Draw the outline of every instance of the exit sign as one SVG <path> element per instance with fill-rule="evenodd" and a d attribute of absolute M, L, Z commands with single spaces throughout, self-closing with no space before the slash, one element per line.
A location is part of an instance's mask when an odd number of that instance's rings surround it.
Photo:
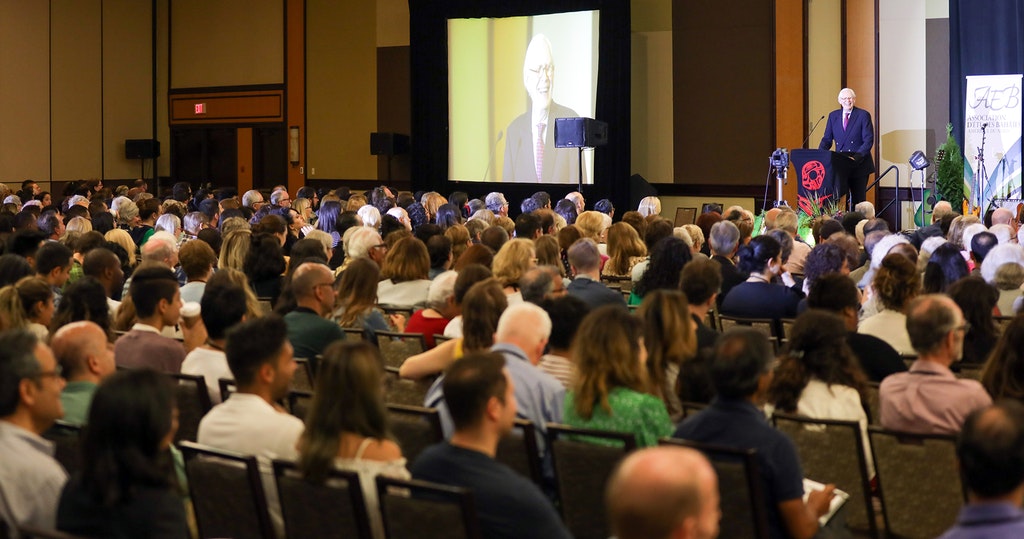
<path fill-rule="evenodd" d="M 194 112 L 196 115 L 205 114 L 206 112 L 206 104 L 204 103 L 195 103 L 194 106 Z"/>

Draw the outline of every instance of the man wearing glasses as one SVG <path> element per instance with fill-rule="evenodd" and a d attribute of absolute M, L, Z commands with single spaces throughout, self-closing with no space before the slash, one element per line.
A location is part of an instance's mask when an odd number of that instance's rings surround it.
<path fill-rule="evenodd" d="M 308 359 L 314 372 L 316 371 L 316 359 L 330 343 L 344 338 L 344 333 L 339 325 L 326 319 L 334 308 L 336 293 L 333 287 L 333 274 L 328 266 L 318 263 L 307 262 L 300 265 L 296 270 L 292 278 L 292 286 L 296 299 L 297 307 L 283 317 L 287 326 L 288 336 L 294 350 L 294 357 Z"/>
<path fill-rule="evenodd" d="M 531 101 L 530 109 L 512 121 L 506 130 L 506 142 L 504 158 L 504 171 L 502 181 L 560 183 L 572 183 L 577 181 L 579 168 L 577 151 L 571 148 L 559 149 L 554 148 L 554 123 L 556 118 L 580 116 L 574 111 L 553 101 L 555 67 L 550 42 L 543 34 L 536 34 L 528 46 L 524 61 L 523 72 L 524 85 Z"/>
<path fill-rule="evenodd" d="M 875 172 L 871 150 L 874 139 L 874 130 L 870 114 L 866 110 L 855 107 L 856 95 L 852 89 L 844 88 L 839 92 L 838 99 L 841 108 L 830 113 L 819 147 L 820 150 L 829 150 L 835 142 L 835 152 L 840 155 L 833 160 L 837 189 L 836 201 L 849 192 L 848 202 L 851 207 L 866 199 L 866 189 L 868 176 Z"/>
<path fill-rule="evenodd" d="M 0 518 L 8 527 L 29 526 L 49 530 L 55 529 L 55 516 L 60 493 L 67 479 L 66 471 L 53 457 L 54 445 L 40 436 L 64 415 L 60 397 L 65 384 L 51 349 L 26 330 L 12 330 L 0 333 L 0 456 Z"/>
<path fill-rule="evenodd" d="M 887 429 L 924 434 L 955 434 L 959 432 L 967 416 L 975 410 L 992 405 L 992 400 L 981 384 L 975 380 L 957 378 L 950 369 L 951 364 L 961 359 L 965 334 L 970 328 L 957 304 L 947 296 L 934 294 L 919 296 L 908 305 L 906 326 L 913 347 L 919 356 L 907 372 L 891 374 L 880 383 L 881 425 Z"/>

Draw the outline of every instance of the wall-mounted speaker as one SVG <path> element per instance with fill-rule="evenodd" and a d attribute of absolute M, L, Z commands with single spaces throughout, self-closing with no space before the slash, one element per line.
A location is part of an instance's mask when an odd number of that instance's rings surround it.
<path fill-rule="evenodd" d="M 554 140 L 556 148 L 571 148 L 582 147 L 587 148 L 606 145 L 608 126 L 606 122 L 599 121 L 589 118 L 576 117 L 572 118 L 555 118 Z"/>
<path fill-rule="evenodd" d="M 160 141 L 152 139 L 125 139 L 125 151 L 126 159 L 152 159 L 160 156 Z"/>

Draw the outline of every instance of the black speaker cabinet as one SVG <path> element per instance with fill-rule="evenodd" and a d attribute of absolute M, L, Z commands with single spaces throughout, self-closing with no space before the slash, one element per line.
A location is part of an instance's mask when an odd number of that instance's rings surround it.
<path fill-rule="evenodd" d="M 125 153 L 127 159 L 152 159 L 160 156 L 160 141 L 152 139 L 125 139 Z"/>
<path fill-rule="evenodd" d="M 574 118 L 556 118 L 554 134 L 555 138 L 555 148 L 593 147 L 607 145 L 607 136 L 608 126 L 606 122 L 599 121 L 589 118 L 578 117 Z"/>
<path fill-rule="evenodd" d="M 401 155 L 409 152 L 409 136 L 401 134 L 383 132 L 385 133 L 370 133 L 370 151 L 371 155 Z"/>

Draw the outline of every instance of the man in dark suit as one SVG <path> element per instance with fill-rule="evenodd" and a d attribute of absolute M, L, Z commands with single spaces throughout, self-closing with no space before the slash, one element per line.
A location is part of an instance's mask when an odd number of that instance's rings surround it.
<path fill-rule="evenodd" d="M 840 91 L 838 98 L 841 108 L 830 113 L 819 147 L 820 150 L 828 150 L 835 141 L 835 151 L 838 155 L 833 161 L 833 168 L 837 180 L 838 198 L 849 193 L 854 205 L 866 199 L 866 189 L 868 176 L 874 172 L 874 163 L 871 154 L 874 138 L 874 129 L 870 115 L 867 111 L 854 107 L 856 95 L 852 89 L 845 88 Z"/>
<path fill-rule="evenodd" d="M 733 287 L 745 281 L 750 276 L 746 273 L 741 271 L 733 261 L 739 246 L 740 233 L 738 227 L 730 221 L 720 221 L 712 226 L 707 243 L 709 244 L 712 255 L 711 260 L 719 264 L 721 276 L 721 287 L 716 299 L 718 306 L 721 306 L 722 301 Z"/>
<path fill-rule="evenodd" d="M 622 293 L 609 288 L 600 281 L 601 256 L 596 243 L 590 239 L 582 239 L 575 242 L 569 249 L 567 254 L 572 271 L 575 275 L 574 279 L 567 288 L 568 294 L 582 300 L 592 310 L 605 305 L 618 305 L 626 309 L 626 303 Z"/>
<path fill-rule="evenodd" d="M 523 71 L 524 84 L 531 101 L 530 109 L 512 121 L 506 130 L 503 182 L 575 183 L 578 179 L 579 169 L 577 150 L 570 148 L 556 149 L 554 145 L 554 123 L 556 118 L 580 116 L 569 108 L 553 102 L 554 66 L 550 43 L 543 34 L 537 34 L 530 42 L 525 57 Z"/>

